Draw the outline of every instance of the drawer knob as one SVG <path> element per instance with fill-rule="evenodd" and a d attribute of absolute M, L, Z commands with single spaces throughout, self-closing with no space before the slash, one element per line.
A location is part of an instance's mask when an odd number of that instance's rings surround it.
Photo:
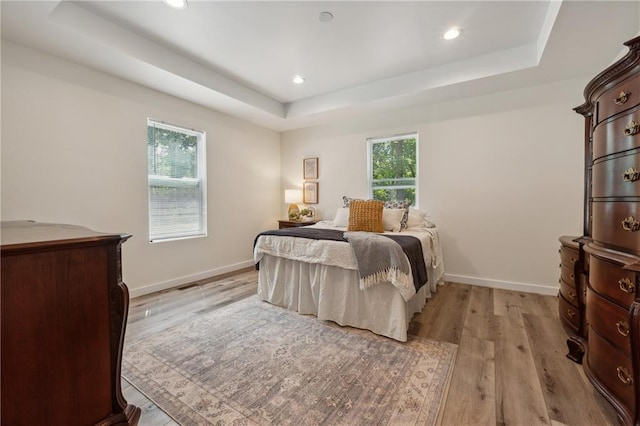
<path fill-rule="evenodd" d="M 630 294 L 635 292 L 635 285 L 631 280 L 627 278 L 624 278 L 618 281 L 619 287 L 623 292 Z"/>
<path fill-rule="evenodd" d="M 631 121 L 623 130 L 624 135 L 627 136 L 632 136 L 640 132 L 640 124 L 634 121 Z"/>
<path fill-rule="evenodd" d="M 623 91 L 622 90 L 618 96 L 619 97 L 614 98 L 614 103 L 617 105 L 621 105 L 625 103 L 628 99 L 631 93 L 629 92 Z"/>
<path fill-rule="evenodd" d="M 621 223 L 623 230 L 630 232 L 634 232 L 640 230 L 640 222 L 637 221 L 634 217 L 630 216 L 621 221 Z"/>
<path fill-rule="evenodd" d="M 633 167 L 629 167 L 622 175 L 624 181 L 627 182 L 634 182 L 638 180 L 640 180 L 640 171 Z"/>
<path fill-rule="evenodd" d="M 575 300 L 576 298 L 576 293 L 571 291 L 570 292 L 569 290 L 568 295 L 571 300 Z"/>
<path fill-rule="evenodd" d="M 618 367 L 617 368 L 617 375 L 619 379 L 622 383 L 626 385 L 630 385 L 633 384 L 633 380 L 629 372 L 625 367 L 620 366 Z"/>
<path fill-rule="evenodd" d="M 622 320 L 616 322 L 617 331 L 623 336 L 625 336 L 625 337 L 629 335 L 629 326 L 627 322 Z"/>
<path fill-rule="evenodd" d="M 570 318 L 574 318 L 576 315 L 576 314 L 573 310 L 569 309 L 567 309 L 567 314 Z"/>

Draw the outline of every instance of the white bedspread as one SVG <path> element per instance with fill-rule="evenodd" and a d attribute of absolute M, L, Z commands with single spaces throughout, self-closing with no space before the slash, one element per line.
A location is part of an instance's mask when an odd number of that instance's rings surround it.
<path fill-rule="evenodd" d="M 345 269 L 357 270 L 357 264 L 352 250 L 349 244 L 345 242 L 265 235 L 261 235 L 258 239 L 254 248 L 254 262 L 259 262 L 265 254 L 278 257 L 310 263 L 317 263 L 331 266 L 335 266 Z M 426 266 L 429 273 L 429 282 L 431 291 L 436 291 L 436 286 L 442 279 L 444 272 L 441 250 L 437 228 L 429 228 L 427 229 L 410 229 L 398 233 L 386 232 L 390 234 L 414 236 L 421 241 Z M 310 227 L 334 229 L 346 231 L 346 228 L 336 227 L 329 221 L 322 221 Z"/>
<path fill-rule="evenodd" d="M 258 297 L 268 302 L 304 314 L 312 314 L 323 320 L 328 320 L 344 325 L 370 330 L 377 334 L 405 342 L 407 338 L 409 322 L 413 315 L 422 310 L 427 300 L 443 281 L 444 269 L 438 235 L 436 228 L 402 231 L 401 234 L 416 236 L 421 242 L 428 275 L 428 284 L 421 287 L 419 291 L 407 301 L 391 283 L 382 283 L 362 290 L 358 284 L 359 278 L 355 259 L 351 246 L 346 242 L 319 240 L 291 237 L 262 235 L 257 239 L 254 251 L 254 260 L 260 263 L 258 282 Z M 332 222 L 320 222 L 313 227 L 346 230 L 334 227 Z"/>

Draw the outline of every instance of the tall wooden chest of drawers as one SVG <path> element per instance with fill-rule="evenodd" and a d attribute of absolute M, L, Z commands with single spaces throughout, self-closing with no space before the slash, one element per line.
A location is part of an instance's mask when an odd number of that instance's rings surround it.
<path fill-rule="evenodd" d="M 582 329 L 567 329 L 572 335 L 568 341 L 569 357 L 583 364 L 586 374 L 594 385 L 615 408 L 622 424 L 640 425 L 640 298 L 638 294 L 640 283 L 640 36 L 624 44 L 630 49 L 625 56 L 594 78 L 586 87 L 584 93 L 586 102 L 574 110 L 585 117 L 585 178 L 584 235 L 578 239 L 579 266 L 584 272 L 586 288 Z M 561 317 L 565 328 L 568 319 Z M 561 306 L 563 291 L 561 286 L 560 297 Z"/>
<path fill-rule="evenodd" d="M 25 222 L 2 222 L 1 276 L 1 424 L 9 426 L 32 425 L 135 425 L 141 409 L 127 403 L 121 392 L 120 366 L 128 306 L 128 291 L 121 279 L 121 244 L 130 236 L 118 234 L 102 234 L 77 226 Z"/>

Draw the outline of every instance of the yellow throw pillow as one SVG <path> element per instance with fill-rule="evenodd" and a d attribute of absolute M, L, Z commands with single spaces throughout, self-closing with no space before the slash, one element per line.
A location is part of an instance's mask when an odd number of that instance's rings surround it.
<path fill-rule="evenodd" d="M 369 200 L 365 201 L 359 200 L 351 200 L 349 208 L 349 220 L 348 231 L 361 231 L 383 233 L 384 229 L 382 217 L 384 205 L 383 201 Z"/>

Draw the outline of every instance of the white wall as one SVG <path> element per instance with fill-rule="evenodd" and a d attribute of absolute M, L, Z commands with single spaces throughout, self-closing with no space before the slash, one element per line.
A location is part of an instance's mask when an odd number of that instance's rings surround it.
<path fill-rule="evenodd" d="M 583 175 L 583 118 L 571 110 L 583 102 L 582 91 L 588 79 L 561 82 L 524 90 L 512 91 L 427 107 L 420 107 L 370 116 L 364 120 L 287 132 L 282 135 L 282 181 L 285 188 L 302 185 L 302 158 L 319 157 L 319 212 L 324 218 L 332 219 L 343 195 L 367 197 L 366 137 L 385 136 L 414 131 L 419 132 L 419 207 L 431 214 L 440 231 L 448 280 L 466 283 L 554 294 L 558 287 L 558 237 L 562 235 L 580 235 L 582 231 Z"/>
<path fill-rule="evenodd" d="M 274 227 L 281 211 L 280 166 L 280 137 L 278 133 L 95 71 L 7 42 L 2 43 L 2 220 L 32 219 L 36 221 L 79 224 L 99 231 L 132 233 L 133 237 L 123 245 L 123 276 L 133 296 L 251 265 L 253 240 L 257 232 Z M 205 131 L 207 136 L 208 220 L 208 238 L 149 244 L 148 237 L 146 124 L 148 117 L 187 127 Z"/>
<path fill-rule="evenodd" d="M 419 207 L 429 211 L 441 232 L 448 280 L 553 293 L 558 285 L 558 236 L 581 234 L 583 181 L 583 120 L 571 108 L 582 103 L 582 91 L 589 78 L 383 114 L 370 114 L 367 118 L 278 134 L 249 123 L 11 43 L 2 42 L 2 220 L 30 219 L 79 224 L 101 231 L 131 233 L 134 237 L 123 245 L 123 272 L 133 296 L 251 265 L 251 248 L 256 232 L 274 227 L 277 218 L 287 216 L 281 190 L 302 185 L 302 158 L 319 157 L 319 215 L 331 219 L 343 196 L 366 197 L 366 138 L 418 131 L 420 140 Z M 153 244 L 147 243 L 146 117 L 207 131 L 209 234 L 208 238 Z"/>

